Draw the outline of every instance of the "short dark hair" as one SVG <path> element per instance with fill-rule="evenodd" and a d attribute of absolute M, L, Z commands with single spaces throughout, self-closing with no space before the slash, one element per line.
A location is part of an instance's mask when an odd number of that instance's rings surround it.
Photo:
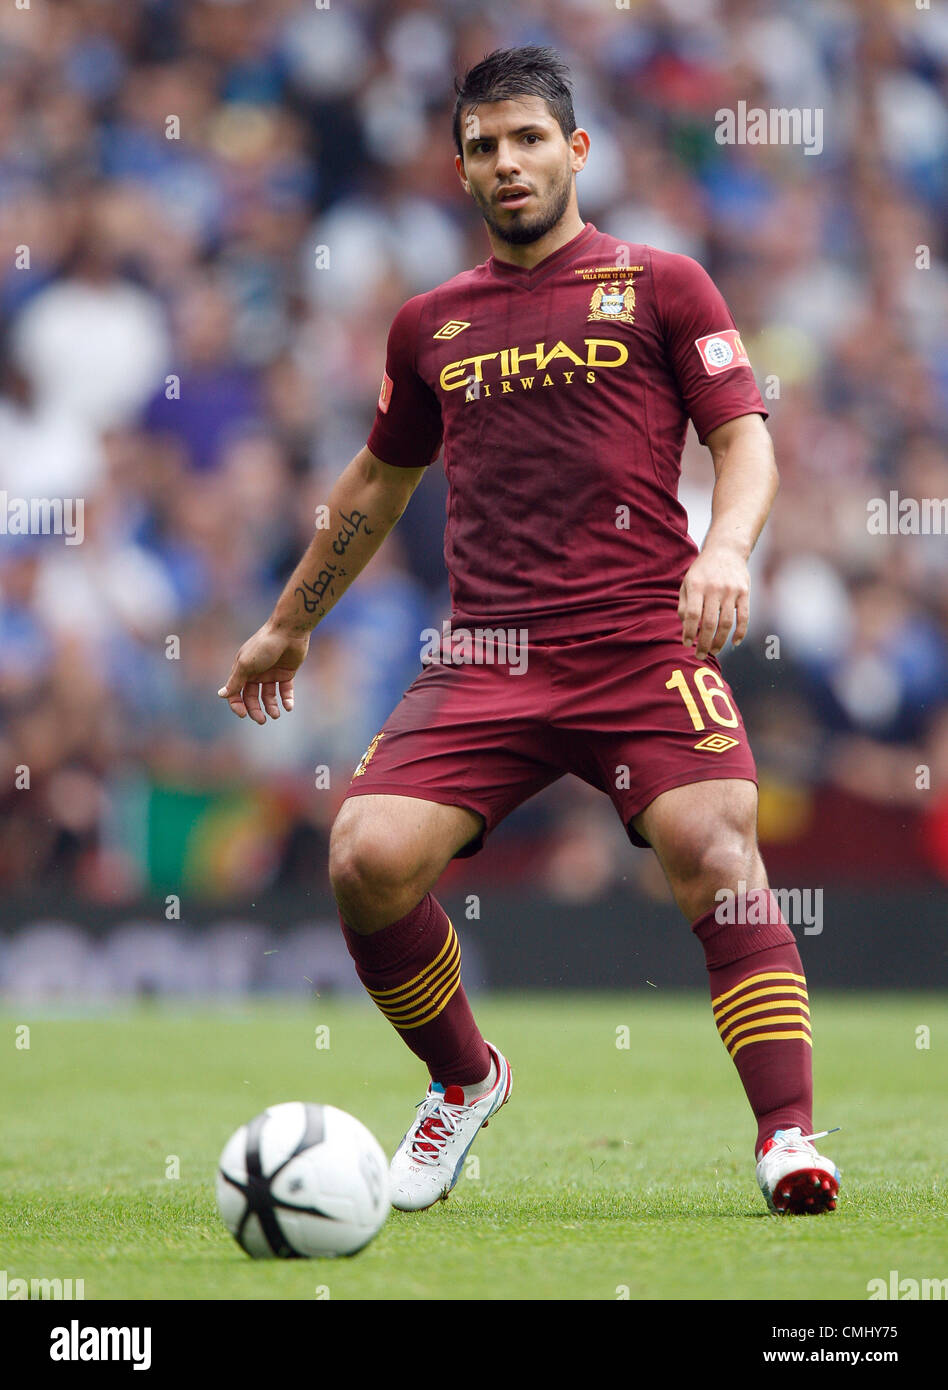
<path fill-rule="evenodd" d="M 525 46 L 517 48 L 493 51 L 467 72 L 461 84 L 455 80 L 456 99 L 453 117 L 453 132 L 458 153 L 463 156 L 461 133 L 461 112 L 464 107 L 528 96 L 537 96 L 544 99 L 568 143 L 576 126 L 568 69 L 552 48 L 537 46 Z"/>

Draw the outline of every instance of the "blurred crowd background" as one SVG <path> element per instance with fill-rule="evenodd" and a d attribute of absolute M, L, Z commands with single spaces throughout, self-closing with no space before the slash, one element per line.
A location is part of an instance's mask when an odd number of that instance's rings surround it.
<path fill-rule="evenodd" d="M 84 498 L 85 540 L 0 534 L 0 883 L 8 895 L 51 888 L 95 902 L 120 902 L 150 891 L 229 895 L 326 884 L 327 832 L 359 755 L 419 668 L 419 634 L 450 611 L 441 550 L 445 480 L 435 465 L 375 561 L 314 636 L 292 716 L 262 729 L 234 719 L 216 695 L 239 645 L 265 618 L 307 541 L 334 478 L 364 443 L 374 415 L 389 323 L 401 303 L 490 254 L 483 227 L 453 172 L 453 77 L 496 47 L 549 42 L 572 65 L 577 118 L 593 140 L 578 190 L 582 215 L 612 235 L 695 256 L 728 298 L 768 401 L 783 489 L 754 561 L 752 635 L 727 661 L 761 770 L 761 839 L 793 881 L 948 879 L 948 538 L 870 534 L 866 506 L 871 497 L 947 498 L 948 329 L 944 235 L 948 202 L 948 17 L 944 6 L 808 0 L 517 0 L 50 0 L 0 14 L 0 489 L 12 498 Z M 528 883 L 565 898 L 592 897 L 624 879 L 660 896 L 653 857 L 631 849 L 607 799 L 568 778 L 520 810 L 463 873 Z M 824 149 L 717 144 L 714 112 L 743 100 L 751 107 L 813 107 L 824 111 Z M 682 490 L 699 543 L 709 516 L 711 460 L 691 435 Z"/>

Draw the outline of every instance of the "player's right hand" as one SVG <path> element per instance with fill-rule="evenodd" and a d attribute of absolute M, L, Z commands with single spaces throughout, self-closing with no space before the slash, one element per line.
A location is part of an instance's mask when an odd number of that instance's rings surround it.
<path fill-rule="evenodd" d="M 292 635 L 273 627 L 268 620 L 238 651 L 228 681 L 218 692 L 219 698 L 226 699 L 232 711 L 241 719 L 248 715 L 257 724 L 266 724 L 268 715 L 275 720 L 280 717 L 280 711 L 277 692 L 287 713 L 292 710 L 294 697 L 293 686 L 294 675 L 307 655 L 310 638 L 310 633 Z"/>

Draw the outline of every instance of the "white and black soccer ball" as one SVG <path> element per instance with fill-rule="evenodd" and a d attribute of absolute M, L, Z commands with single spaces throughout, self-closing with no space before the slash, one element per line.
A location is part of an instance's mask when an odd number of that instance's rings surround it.
<path fill-rule="evenodd" d="M 292 1102 L 274 1105 L 237 1130 L 222 1151 L 217 1178 L 217 1204 L 223 1220 L 242 1248 L 254 1258 L 305 1258 L 353 1255 L 366 1246 L 378 1233 L 391 1210 L 388 1165 L 380 1145 L 368 1129 L 351 1115 L 331 1105 Z"/>

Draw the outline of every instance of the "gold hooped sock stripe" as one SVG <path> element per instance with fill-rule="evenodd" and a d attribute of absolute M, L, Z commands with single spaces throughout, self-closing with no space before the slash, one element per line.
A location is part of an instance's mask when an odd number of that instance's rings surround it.
<path fill-rule="evenodd" d="M 808 1033 L 801 1031 L 773 1032 L 768 1032 L 752 1035 L 739 1041 L 729 1052 L 733 1059 L 740 1050 L 748 1044 L 762 1041 L 799 1039 L 804 1041 L 812 1047 L 812 1041 Z"/>
<path fill-rule="evenodd" d="M 711 1000 L 712 1009 L 717 1010 L 721 1004 L 749 986 L 766 981 L 778 981 L 792 982 L 802 986 L 805 994 L 806 981 L 805 976 L 787 971 L 771 971 L 750 976 Z"/>
<path fill-rule="evenodd" d="M 809 1017 L 807 997 L 805 992 L 794 989 L 794 993 L 801 994 L 803 998 L 794 998 L 791 993 L 780 990 L 768 990 L 754 991 L 740 999 L 733 1001 L 734 1008 L 730 1005 L 715 1017 L 715 1022 L 721 1034 L 739 1019 L 775 1006 L 797 1008 Z M 737 1007 L 747 1000 L 777 994 L 777 998 L 769 997 L 766 1003 L 753 1004 L 746 1008 Z"/>
<path fill-rule="evenodd" d="M 720 1027 L 728 1027 L 725 1021 L 728 1015 L 734 1016 L 734 1010 L 754 999 L 765 999 L 769 994 L 788 995 L 784 1000 L 785 1004 L 797 1004 L 792 995 L 798 995 L 800 1008 L 805 1008 L 809 1001 L 809 996 L 805 986 L 797 984 L 771 984 L 760 990 L 749 990 L 744 994 L 739 994 L 725 1004 L 714 1010 L 714 1022 Z"/>
<path fill-rule="evenodd" d="M 383 991 L 367 991 L 387 1019 L 398 1029 L 409 1030 L 422 1026 L 438 1016 L 460 985 L 460 943 L 452 925 L 449 921 L 449 933 L 444 945 L 432 962 L 404 985 Z"/>
<path fill-rule="evenodd" d="M 445 942 L 435 958 L 412 978 L 400 985 L 384 990 L 368 990 L 369 994 L 381 1007 L 383 1001 L 405 993 L 420 981 L 449 953 L 457 939 L 453 925 L 448 918 L 449 930 Z"/>
<path fill-rule="evenodd" d="M 808 1036 L 810 1031 L 808 1020 L 798 1013 L 788 1014 L 768 1014 L 761 1018 L 740 1025 L 722 1036 L 722 1041 L 729 1051 L 731 1041 L 742 1034 L 747 1033 L 759 1028 L 781 1023 L 796 1023 L 805 1029 Z"/>
<path fill-rule="evenodd" d="M 395 1000 L 389 999 L 378 1000 L 370 990 L 370 995 L 379 1008 L 388 1015 L 409 1014 L 419 1006 L 430 995 L 439 989 L 445 978 L 458 969 L 460 960 L 460 945 L 455 936 L 454 946 L 450 955 L 436 967 L 432 966 L 429 972 L 421 982 L 413 986 L 408 994 Z"/>
<path fill-rule="evenodd" d="M 444 990 L 432 1003 L 430 1010 L 422 1016 L 413 1021 L 390 1020 L 399 1031 L 408 1031 L 422 1026 L 433 1021 L 444 1009 L 460 985 L 460 968 L 457 973 L 451 977 Z"/>
<path fill-rule="evenodd" d="M 395 1024 L 396 1029 L 409 1026 L 417 1028 L 417 1023 L 425 1023 L 439 1013 L 460 983 L 461 976 L 460 951 L 455 964 L 432 981 L 430 990 L 425 990 L 423 995 L 401 1009 L 384 1008 L 382 1011 L 389 1023 Z"/>

